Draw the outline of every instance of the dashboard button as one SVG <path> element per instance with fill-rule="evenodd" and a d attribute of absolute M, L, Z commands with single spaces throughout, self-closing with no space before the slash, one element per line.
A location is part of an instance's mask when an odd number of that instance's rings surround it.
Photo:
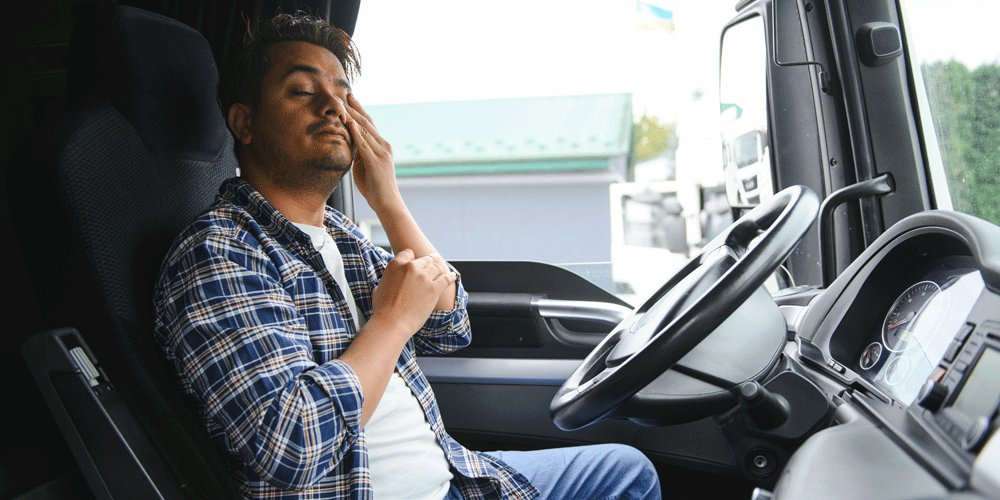
<path fill-rule="evenodd" d="M 975 327 L 975 325 L 970 323 L 965 323 L 956 336 L 955 340 L 960 343 L 965 341 L 968 337 Z"/>
<path fill-rule="evenodd" d="M 962 344 L 960 340 L 957 339 L 952 341 L 945 353 L 943 359 L 948 362 L 952 362 L 954 360 L 961 348 Z"/>
<path fill-rule="evenodd" d="M 956 362 L 960 362 L 968 364 L 973 362 L 973 359 L 977 352 L 971 350 L 967 348 L 957 357 Z"/>

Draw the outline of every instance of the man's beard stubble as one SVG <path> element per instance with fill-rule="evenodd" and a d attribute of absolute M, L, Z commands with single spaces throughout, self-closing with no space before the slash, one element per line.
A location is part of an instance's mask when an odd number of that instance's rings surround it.
<path fill-rule="evenodd" d="M 351 144 L 350 155 L 346 156 L 340 153 L 325 157 L 307 159 L 296 161 L 282 149 L 278 147 L 262 147 L 263 159 L 272 180 L 286 190 L 297 192 L 321 192 L 328 196 L 352 166 L 354 149 Z"/>
<path fill-rule="evenodd" d="M 307 160 L 311 167 L 316 170 L 323 171 L 336 171 L 345 172 L 349 170 L 353 162 L 351 161 L 344 162 L 343 160 L 338 160 L 332 157 L 326 157 L 317 159 Z"/>

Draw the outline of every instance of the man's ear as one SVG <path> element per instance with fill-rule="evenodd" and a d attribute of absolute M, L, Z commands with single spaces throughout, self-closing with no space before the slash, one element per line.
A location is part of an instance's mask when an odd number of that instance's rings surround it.
<path fill-rule="evenodd" d="M 249 106 L 241 103 L 235 103 L 230 107 L 227 118 L 227 122 L 231 131 L 240 143 L 244 145 L 250 144 L 252 139 L 251 124 L 251 110 Z"/>

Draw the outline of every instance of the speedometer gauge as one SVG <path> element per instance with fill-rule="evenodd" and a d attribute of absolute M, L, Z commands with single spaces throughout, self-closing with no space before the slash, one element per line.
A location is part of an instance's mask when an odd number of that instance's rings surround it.
<path fill-rule="evenodd" d="M 915 337 L 911 328 L 917 321 L 919 317 L 925 310 L 925 306 L 940 293 L 941 289 L 937 283 L 930 281 L 922 281 L 910 287 L 897 299 L 886 316 L 882 330 L 882 340 L 888 350 L 894 352 L 901 352 L 918 343 L 919 339 Z"/>

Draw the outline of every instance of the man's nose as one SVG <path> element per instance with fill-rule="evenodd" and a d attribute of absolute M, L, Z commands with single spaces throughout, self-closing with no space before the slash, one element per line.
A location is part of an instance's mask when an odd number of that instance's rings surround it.
<path fill-rule="evenodd" d="M 333 94 L 327 94 L 326 98 L 323 101 L 321 110 L 321 114 L 331 118 L 335 117 L 342 122 L 347 113 L 346 105 L 344 101 L 340 96 Z"/>

